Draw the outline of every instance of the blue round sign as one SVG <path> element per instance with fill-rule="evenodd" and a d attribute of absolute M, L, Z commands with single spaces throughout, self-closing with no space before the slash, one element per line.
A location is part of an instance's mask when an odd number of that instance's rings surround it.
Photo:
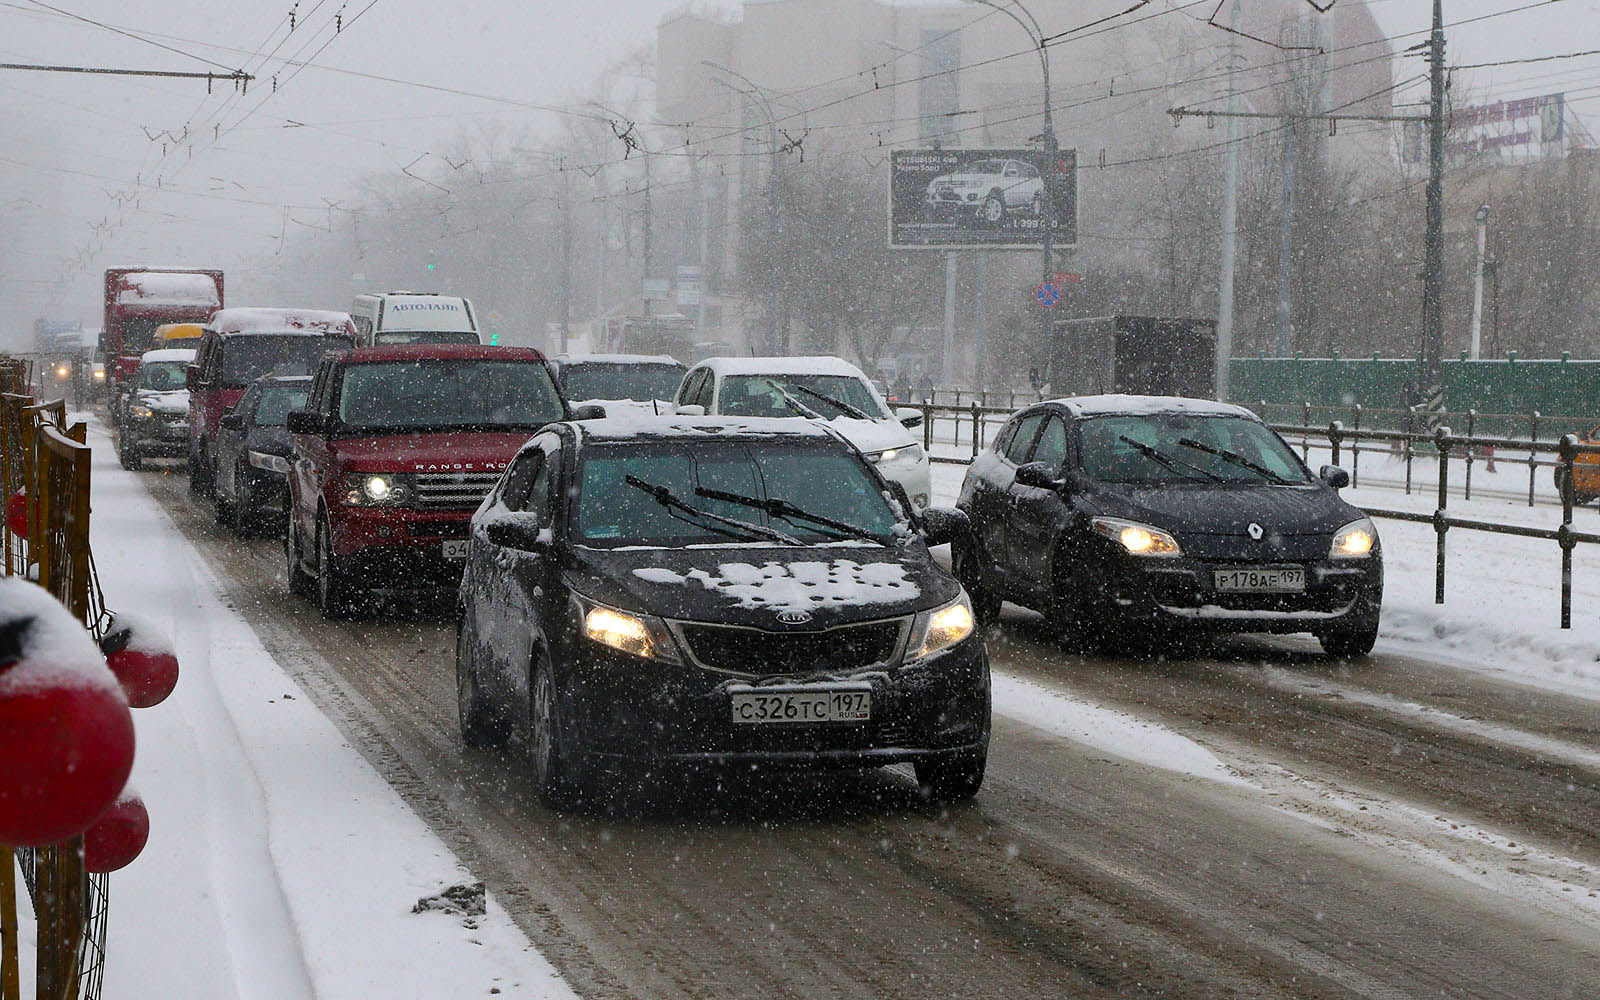
<path fill-rule="evenodd" d="M 1035 289 L 1035 298 L 1043 308 L 1052 308 L 1059 304 L 1061 296 L 1060 288 L 1056 283 L 1049 281 L 1041 282 Z"/>

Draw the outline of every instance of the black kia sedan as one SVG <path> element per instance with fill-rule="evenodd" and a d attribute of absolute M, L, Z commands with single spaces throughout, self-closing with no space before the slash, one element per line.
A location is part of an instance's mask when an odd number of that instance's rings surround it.
<path fill-rule="evenodd" d="M 218 461 L 214 497 L 217 519 L 242 536 L 268 526 L 281 527 L 287 515 L 287 473 L 292 444 L 285 425 L 288 412 L 305 407 L 311 376 L 268 376 L 254 382 L 221 420 L 213 449 Z"/>
<path fill-rule="evenodd" d="M 546 426 L 521 449 L 473 519 L 460 594 L 456 663 L 461 734 L 469 746 L 517 743 L 527 749 L 540 793 L 559 806 L 581 800 L 603 772 L 648 773 L 653 765 L 872 766 L 910 762 L 927 794 L 942 801 L 970 797 L 983 781 L 989 735 L 989 673 L 986 651 L 961 585 L 930 557 L 928 549 L 966 531 L 960 511 L 932 510 L 918 515 L 850 444 L 821 424 L 778 419 L 679 417 L 562 422 Z"/>
<path fill-rule="evenodd" d="M 1201 632 L 1311 632 L 1331 656 L 1361 656 L 1370 652 L 1377 636 L 1383 584 L 1380 544 L 1372 522 L 1335 492 L 1349 483 L 1346 472 L 1329 465 L 1313 476 L 1288 445 L 1250 411 L 1231 405 L 1185 398 L 1107 395 L 1047 401 L 1017 412 L 970 466 L 957 505 L 971 516 L 972 532 L 952 546 L 952 564 L 983 622 L 997 616 L 1002 599 L 1041 611 L 1069 644 Z"/>

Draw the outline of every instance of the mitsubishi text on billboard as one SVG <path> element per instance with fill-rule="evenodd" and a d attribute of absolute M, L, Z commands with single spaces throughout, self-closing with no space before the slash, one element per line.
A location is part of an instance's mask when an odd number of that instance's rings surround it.
<path fill-rule="evenodd" d="M 1055 247 L 1072 248 L 1077 241 L 1076 151 L 1060 150 L 1052 163 L 1040 151 L 1024 149 L 907 149 L 891 151 L 889 187 L 889 245 L 907 249 L 1040 249 L 1048 226 Z"/>

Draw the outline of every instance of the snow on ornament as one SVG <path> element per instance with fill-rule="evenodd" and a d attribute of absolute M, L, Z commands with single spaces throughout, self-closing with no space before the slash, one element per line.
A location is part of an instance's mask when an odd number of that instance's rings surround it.
<path fill-rule="evenodd" d="M 0 845 L 37 846 L 64 841 L 86 830 L 115 800 L 126 783 L 134 757 L 134 726 L 125 696 L 85 628 L 47 592 L 35 584 L 13 577 L 0 579 Z"/>
<path fill-rule="evenodd" d="M 113 805 L 84 832 L 84 856 L 86 871 L 93 873 L 108 873 L 125 867 L 138 857 L 149 839 L 149 815 L 142 800 L 130 784 L 118 796 Z"/>
<path fill-rule="evenodd" d="M 169 636 L 145 617 L 118 612 L 113 617 L 100 644 L 107 665 L 120 683 L 131 707 L 146 708 L 159 704 L 171 694 L 178 680 L 179 664 Z"/>
<path fill-rule="evenodd" d="M 22 537 L 29 537 L 30 513 L 26 495 L 24 491 L 18 490 L 7 499 L 5 515 L 7 527 L 12 533 Z"/>

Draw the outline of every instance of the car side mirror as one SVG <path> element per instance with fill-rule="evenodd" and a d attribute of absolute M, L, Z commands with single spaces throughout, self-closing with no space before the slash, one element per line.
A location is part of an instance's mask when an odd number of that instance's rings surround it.
<path fill-rule="evenodd" d="M 503 514 L 485 522 L 484 531 L 489 541 L 498 546 L 529 552 L 542 551 L 548 548 L 549 544 L 536 520 L 529 516 Z"/>
<path fill-rule="evenodd" d="M 1028 487 L 1051 490 L 1060 490 L 1066 485 L 1066 481 L 1057 477 L 1048 464 L 1041 462 L 1032 462 L 1019 466 L 1014 479 L 1019 484 Z"/>
<path fill-rule="evenodd" d="M 606 415 L 605 407 L 595 404 L 587 404 L 571 408 L 571 419 L 576 421 L 605 419 Z"/>
<path fill-rule="evenodd" d="M 325 420 L 323 414 L 303 409 L 290 411 L 286 417 L 286 428 L 290 434 L 321 435 L 325 429 Z"/>
<path fill-rule="evenodd" d="M 684 405 L 675 406 L 674 411 L 676 415 L 685 416 L 702 416 L 706 415 L 706 410 L 704 406 L 699 404 L 688 404 Z"/>
<path fill-rule="evenodd" d="M 220 421 L 221 427 L 231 430 L 238 430 L 243 428 L 244 424 L 244 415 L 236 412 L 229 412 L 222 417 Z"/>
<path fill-rule="evenodd" d="M 1319 471 L 1319 476 L 1326 485 L 1336 490 L 1350 486 L 1350 474 L 1345 470 L 1335 465 L 1322 465 Z"/>
<path fill-rule="evenodd" d="M 909 429 L 921 427 L 924 421 L 924 416 L 922 412 L 916 409 L 908 407 L 899 407 L 894 412 L 896 417 L 903 426 Z"/>
<path fill-rule="evenodd" d="M 189 390 L 199 389 L 202 384 L 200 377 L 200 370 L 198 366 L 193 364 L 185 365 L 185 387 Z"/>
<path fill-rule="evenodd" d="M 925 544 L 930 547 L 953 542 L 968 536 L 971 531 L 971 522 L 966 512 L 957 508 L 934 508 L 930 507 L 920 514 Z"/>

